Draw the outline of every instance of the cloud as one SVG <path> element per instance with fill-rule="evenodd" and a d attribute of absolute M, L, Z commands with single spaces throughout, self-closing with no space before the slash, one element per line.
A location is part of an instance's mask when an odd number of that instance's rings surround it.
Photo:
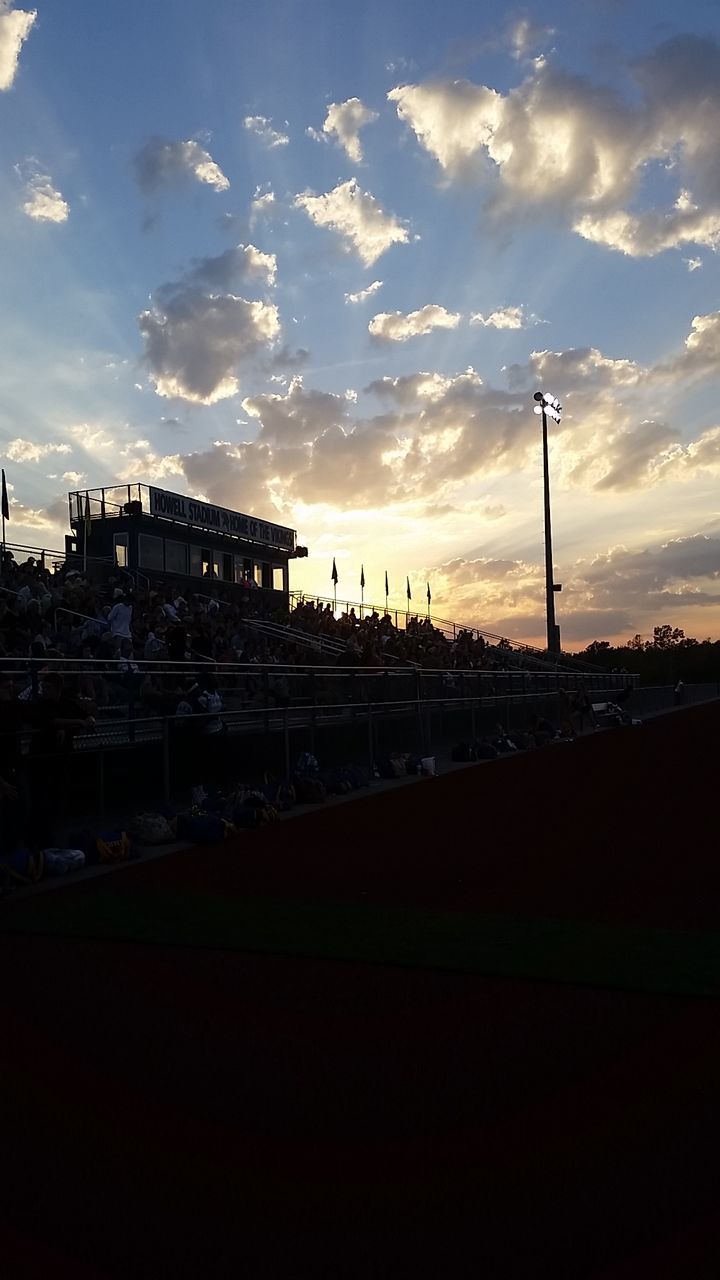
<path fill-rule="evenodd" d="M 17 71 L 21 47 L 28 36 L 36 20 L 37 12 L 12 9 L 8 3 L 4 2 L 0 4 L 0 91 L 8 90 L 12 87 Z"/>
<path fill-rule="evenodd" d="M 362 191 L 354 177 L 327 193 L 317 197 L 308 191 L 295 195 L 294 206 L 303 209 L 317 226 L 330 229 L 341 237 L 347 251 L 354 250 L 366 266 L 370 266 L 395 243 L 408 243 L 409 231 L 394 215 L 385 213 L 371 194 Z"/>
<path fill-rule="evenodd" d="M 364 389 L 366 393 L 374 394 L 393 401 L 399 405 L 407 405 L 416 404 L 424 400 L 441 400 L 453 385 L 453 379 L 437 372 L 420 372 L 415 374 L 398 376 L 394 378 L 387 376 L 372 382 Z M 464 376 L 469 378 L 477 388 L 483 385 L 482 379 L 469 367 Z"/>
<path fill-rule="evenodd" d="M 64 471 L 61 478 L 72 485 L 79 487 L 86 478 L 86 473 L 78 471 Z"/>
<path fill-rule="evenodd" d="M 247 415 L 260 423 L 260 441 L 282 446 L 304 444 L 311 444 L 327 429 L 347 422 L 347 400 L 344 396 L 304 388 L 302 377 L 297 376 L 292 379 L 286 394 L 269 393 L 244 399 L 241 406 Z"/>
<path fill-rule="evenodd" d="M 37 462 L 50 454 L 66 454 L 71 452 L 70 446 L 66 444 L 46 443 L 38 443 L 19 438 L 15 438 L 6 445 L 4 453 L 7 459 L 16 462 Z"/>
<path fill-rule="evenodd" d="M 378 119 L 378 113 L 366 107 L 359 98 L 353 97 L 341 103 L 332 103 L 328 108 L 322 132 L 328 137 L 335 137 L 353 163 L 359 163 L 362 159 L 362 151 L 359 136 L 360 129 Z M 318 138 L 319 136 L 314 130 L 312 136 Z"/>
<path fill-rule="evenodd" d="M 158 394 L 208 405 L 236 394 L 240 388 L 236 368 L 269 348 L 281 331 L 277 307 L 262 301 L 250 301 L 227 290 L 233 279 L 256 277 L 269 284 L 275 280 L 275 256 L 262 254 L 252 246 L 241 245 L 214 258 L 203 259 L 180 281 L 163 285 L 156 291 L 153 307 L 138 316 L 138 325 L 145 341 L 145 359 Z"/>
<path fill-rule="evenodd" d="M 471 174 L 484 177 L 490 189 L 486 210 L 497 221 L 539 212 L 567 224 L 585 238 L 634 257 L 650 256 L 690 243 L 715 247 L 720 243 L 720 48 L 714 40 L 684 35 L 665 42 L 650 55 L 632 64 L 633 90 L 627 97 L 581 76 L 573 76 L 540 60 L 522 82 L 505 93 L 464 80 L 439 80 L 399 86 L 389 92 L 400 118 L 412 129 L 422 147 L 438 161 L 447 182 Z M 654 202 L 650 177 L 655 165 L 678 174 L 677 196 L 670 208 Z"/>
<path fill-rule="evenodd" d="M 617 391 L 636 387 L 647 379 L 647 369 L 633 361 L 623 358 L 614 359 L 606 356 L 596 348 L 585 347 L 567 349 L 561 352 L 533 351 L 526 365 L 514 364 L 506 369 L 509 385 L 513 388 L 542 384 L 560 388 L 565 399 L 570 392 L 578 390 L 585 392 L 589 389 Z"/>
<path fill-rule="evenodd" d="M 510 306 L 496 310 L 485 317 L 479 312 L 470 316 L 470 324 L 501 329 L 519 330 L 526 327 L 530 323 L 537 323 L 535 317 L 526 318 L 523 306 Z"/>
<path fill-rule="evenodd" d="M 122 482 L 135 482 L 140 474 L 146 482 L 159 482 L 178 476 L 184 476 L 184 468 L 180 455 L 158 455 L 147 440 L 140 439 L 127 443 L 119 452 L 119 457 L 126 460 L 117 469 L 117 479 Z"/>
<path fill-rule="evenodd" d="M 482 557 L 472 560 L 468 560 L 458 557 L 439 566 L 439 570 L 453 585 L 458 586 L 481 582 L 489 582 L 503 580 L 511 576 L 525 576 L 536 573 L 535 567 L 514 559 L 494 559 Z"/>
<path fill-rule="evenodd" d="M 703 264 L 702 259 L 698 257 L 694 258 L 684 258 L 683 261 L 690 273 L 702 268 Z"/>
<path fill-rule="evenodd" d="M 155 136 L 147 142 L 135 156 L 134 164 L 137 181 L 144 192 L 149 194 L 164 186 L 183 180 L 194 180 L 211 187 L 219 193 L 230 188 L 230 182 L 209 154 L 196 140 L 170 141 Z"/>
<path fill-rule="evenodd" d="M 277 204 L 275 194 L 271 189 L 263 193 L 257 187 L 250 208 L 250 226 L 253 228 L 261 217 L 266 217 L 275 212 Z"/>
<path fill-rule="evenodd" d="M 618 432 L 607 441 L 604 457 L 607 469 L 594 486 L 597 490 L 631 490 L 652 482 L 659 477 L 669 448 L 680 441 L 680 432 L 662 423 L 647 421 L 632 429 Z"/>
<path fill-rule="evenodd" d="M 689 377 L 716 375 L 720 370 L 720 311 L 692 318 L 692 331 L 685 340 L 685 348 L 683 352 L 655 366 L 652 376 L 662 378 L 670 378 L 678 382 Z"/>
<path fill-rule="evenodd" d="M 508 35 L 512 56 L 518 61 L 527 59 L 540 50 L 555 33 L 553 28 L 537 24 L 527 17 L 522 17 L 514 21 L 509 28 Z"/>
<path fill-rule="evenodd" d="M 243 123 L 246 130 L 253 133 L 272 149 L 289 144 L 289 136 L 275 129 L 270 119 L 261 115 L 245 116 Z"/>
<path fill-rule="evenodd" d="M 277 261 L 275 254 L 266 254 L 251 244 L 241 244 L 216 256 L 199 259 L 186 277 L 188 283 L 207 289 L 228 288 L 234 283 L 248 281 L 257 281 L 271 287 L 276 283 Z"/>
<path fill-rule="evenodd" d="M 420 142 L 448 173 L 461 172 L 468 160 L 476 158 L 483 149 L 490 146 L 501 119 L 503 108 L 503 96 L 490 88 L 474 85 L 467 81 L 460 80 L 452 82 L 438 81 L 419 85 L 404 85 L 391 90 L 386 97 L 396 103 L 399 119 L 410 126 Z"/>
<path fill-rule="evenodd" d="M 400 312 L 376 314 L 369 323 L 368 330 L 373 338 L 383 341 L 405 341 L 413 337 L 428 334 L 435 328 L 455 329 L 461 320 L 460 314 L 449 313 L 444 307 L 434 304 L 428 304 L 419 310 L 406 314 Z"/>
<path fill-rule="evenodd" d="M 25 192 L 26 199 L 22 207 L 25 214 L 35 221 L 48 221 L 58 223 L 66 221 L 69 215 L 69 206 L 59 191 L 55 189 L 49 176 L 35 171 L 26 183 Z"/>
<path fill-rule="evenodd" d="M 720 209 L 713 212 L 702 212 L 695 206 L 689 207 L 681 206 L 676 202 L 674 208 L 668 211 L 652 210 L 642 214 L 633 214 L 623 211 L 600 215 L 586 214 L 575 223 L 573 229 L 584 238 L 633 257 L 649 257 L 671 248 L 676 248 L 689 243 L 715 248 L 720 244 Z"/>
<path fill-rule="evenodd" d="M 379 280 L 375 280 L 366 288 L 356 293 L 345 293 L 344 297 L 347 304 L 357 304 L 362 302 L 379 290 L 382 286 L 383 282 Z"/>
<path fill-rule="evenodd" d="M 616 547 L 589 560 L 581 560 L 573 568 L 573 587 L 580 599 L 596 608 L 617 607 L 632 611 L 633 619 L 632 626 L 637 630 L 640 617 L 650 615 L 657 622 L 657 610 L 690 605 L 715 605 L 718 601 L 717 589 L 711 589 L 720 579 L 720 536 L 714 531 L 709 534 L 692 534 L 641 548 Z"/>

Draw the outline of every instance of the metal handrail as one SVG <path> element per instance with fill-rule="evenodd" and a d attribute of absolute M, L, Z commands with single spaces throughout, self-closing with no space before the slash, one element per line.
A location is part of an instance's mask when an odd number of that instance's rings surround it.
<path fill-rule="evenodd" d="M 392 609 L 377 604 L 345 600 L 341 600 L 339 608 L 361 610 L 361 616 L 374 612 L 383 617 L 394 613 L 397 627 L 397 617 L 404 617 L 406 626 L 409 619 L 424 617 L 439 631 L 451 630 L 454 640 L 460 632 L 467 632 L 489 641 L 496 647 L 510 646 L 509 652 L 516 652 L 527 655 L 546 666 L 554 670 L 562 663 L 590 672 L 603 670 L 595 664 L 586 663 L 563 651 L 559 656 L 559 661 L 552 662 L 546 650 L 541 650 L 522 642 L 503 637 L 477 627 L 458 623 L 452 620 L 442 619 L 428 613 L 423 616 L 419 611 Z M 290 591 L 290 600 L 296 599 L 300 604 L 306 600 L 312 600 L 325 605 L 330 604 L 335 605 L 334 599 L 304 592 Z"/>

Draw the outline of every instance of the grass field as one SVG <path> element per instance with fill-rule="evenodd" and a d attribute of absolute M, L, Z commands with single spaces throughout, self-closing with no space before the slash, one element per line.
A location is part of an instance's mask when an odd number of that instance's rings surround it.
<path fill-rule="evenodd" d="M 720 707 L 710 704 L 660 718 L 643 726 L 480 766 L 311 813 L 216 846 L 185 851 L 1 907 L 6 1052 L 3 1087 L 5 1254 L 11 1276 L 477 1276 L 717 1276 L 720 1254 L 714 1171 L 720 1137 L 718 866 L 713 773 Z"/>

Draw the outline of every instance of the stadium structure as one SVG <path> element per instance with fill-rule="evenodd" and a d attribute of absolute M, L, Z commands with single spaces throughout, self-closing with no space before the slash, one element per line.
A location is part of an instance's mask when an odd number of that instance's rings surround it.
<path fill-rule="evenodd" d="M 66 536 L 66 557 L 90 564 L 109 563 L 136 578 L 149 577 L 197 589 L 202 579 L 231 587 L 249 583 L 288 602 L 289 596 L 289 560 L 307 555 L 307 547 L 298 547 L 296 530 L 263 519 L 143 483 L 121 485 L 72 491 L 68 496 L 71 533 Z"/>

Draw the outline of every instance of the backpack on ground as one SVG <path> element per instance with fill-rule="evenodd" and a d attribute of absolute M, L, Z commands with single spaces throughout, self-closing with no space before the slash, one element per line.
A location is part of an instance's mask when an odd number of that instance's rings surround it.
<path fill-rule="evenodd" d="M 294 780 L 294 785 L 297 797 L 299 803 L 303 804 L 308 803 L 319 803 L 324 801 L 326 797 L 326 789 L 320 778 L 308 777 L 296 777 Z"/>
<path fill-rule="evenodd" d="M 45 873 L 50 876 L 64 875 L 72 871 L 82 869 L 85 865 L 85 855 L 82 850 L 67 848 L 48 848 L 43 851 L 45 866 Z"/>
<path fill-rule="evenodd" d="M 71 838 L 70 845 L 82 851 L 85 855 L 87 865 L 110 865 L 138 858 L 140 854 L 139 846 L 132 841 L 127 831 L 117 830 L 108 830 L 97 832 L 86 829 Z"/>
<path fill-rule="evenodd" d="M 270 773 L 266 773 L 263 793 L 267 800 L 277 811 L 282 812 L 288 811 L 293 808 L 296 802 L 295 790 L 292 785 L 278 782 Z"/>
<path fill-rule="evenodd" d="M 389 756 L 382 757 L 375 763 L 380 777 L 389 779 L 401 777 L 406 775 L 406 762 L 409 758 L 409 754 L 403 754 L 395 753 Z"/>
<path fill-rule="evenodd" d="M 310 777 L 317 776 L 319 772 L 319 765 L 315 756 L 311 753 L 307 752 L 303 752 L 299 757 L 294 772 L 296 777 Z"/>
<path fill-rule="evenodd" d="M 0 860 L 0 884 L 7 889 L 36 883 L 42 878 L 45 867 L 45 860 L 42 852 L 32 854 L 27 848 L 20 847 L 3 854 Z"/>
<path fill-rule="evenodd" d="M 149 812 L 138 815 L 132 824 L 132 836 L 142 845 L 151 846 L 171 843 L 176 837 L 177 823 L 169 820 L 160 813 Z"/>
<path fill-rule="evenodd" d="M 227 821 L 214 814 L 189 814 L 178 816 L 178 835 L 182 838 L 197 844 L 210 844 L 219 843 L 234 833 L 236 829 L 233 823 Z"/>

